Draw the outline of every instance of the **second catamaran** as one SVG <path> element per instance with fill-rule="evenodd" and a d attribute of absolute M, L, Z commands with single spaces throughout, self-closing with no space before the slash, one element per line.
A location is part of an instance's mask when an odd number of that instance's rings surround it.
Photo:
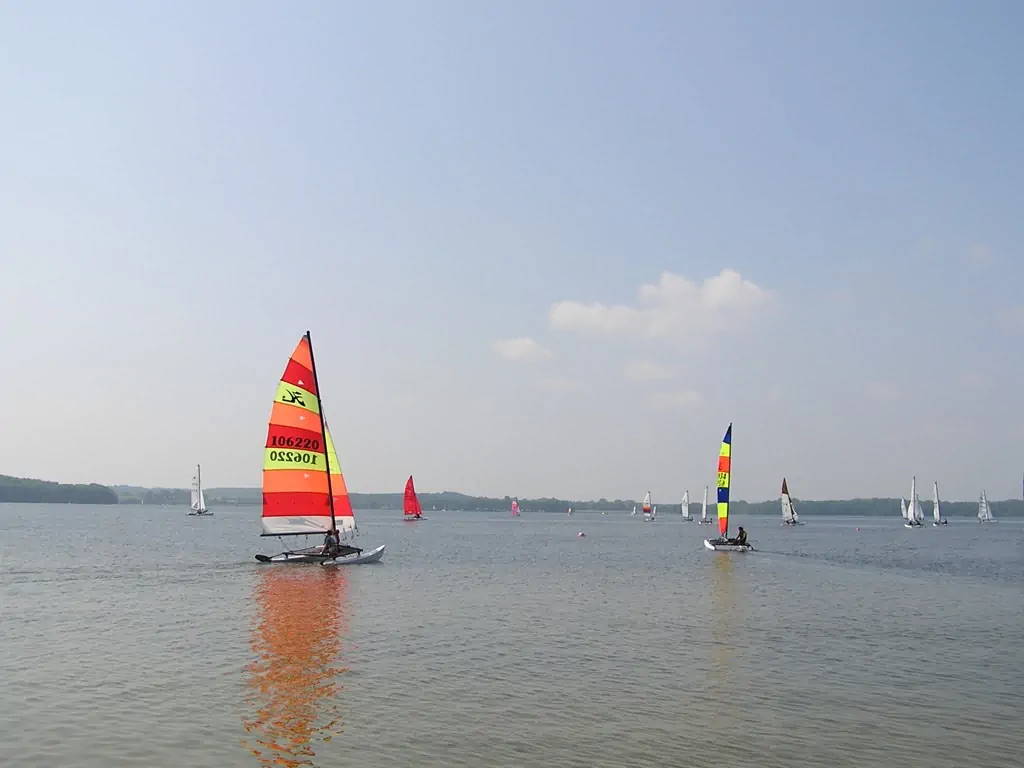
<path fill-rule="evenodd" d="M 730 499 L 732 459 L 732 424 L 730 424 L 723 438 L 720 450 L 718 465 L 717 500 L 717 507 L 720 535 L 717 539 L 704 539 L 704 546 L 710 550 L 719 551 L 736 551 L 745 552 L 753 549 L 752 545 L 747 544 L 741 527 L 739 537 L 731 539 L 728 536 L 728 525 L 730 506 Z"/>
<path fill-rule="evenodd" d="M 781 494 L 781 503 L 783 524 L 789 526 L 802 525 L 789 492 L 786 479 L 784 478 L 782 483 Z"/>
<path fill-rule="evenodd" d="M 197 463 L 196 472 L 193 478 L 191 492 L 189 516 L 209 516 L 214 514 L 207 509 L 201 483 L 201 467 Z"/>
<path fill-rule="evenodd" d="M 681 511 L 683 522 L 691 522 L 693 519 L 690 514 L 689 505 L 689 493 L 687 489 L 684 493 L 681 504 Z"/>

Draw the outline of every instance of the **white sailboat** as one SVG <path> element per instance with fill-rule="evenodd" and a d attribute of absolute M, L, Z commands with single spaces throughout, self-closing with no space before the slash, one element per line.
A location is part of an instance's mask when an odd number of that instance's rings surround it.
<path fill-rule="evenodd" d="M 637 506 L 634 504 L 632 509 L 631 516 L 633 516 L 635 517 L 637 513 Z"/>
<path fill-rule="evenodd" d="M 905 522 L 907 519 L 907 508 L 905 499 L 902 496 L 900 499 L 900 506 L 901 516 Z"/>
<path fill-rule="evenodd" d="M 924 513 L 916 490 L 916 475 L 912 480 L 910 499 L 906 508 L 907 516 L 903 527 L 912 528 L 923 526 Z"/>
<path fill-rule="evenodd" d="M 781 504 L 783 524 L 789 526 L 802 525 L 789 492 L 786 479 L 784 478 L 782 483 L 781 494 Z"/>
<path fill-rule="evenodd" d="M 932 525 L 935 527 L 948 524 L 948 521 L 944 520 L 941 516 L 939 499 L 937 486 L 937 482 L 933 482 L 933 521 Z"/>
<path fill-rule="evenodd" d="M 992 523 L 997 522 L 993 515 L 984 490 L 983 490 L 980 497 L 977 516 L 980 523 Z"/>
<path fill-rule="evenodd" d="M 701 510 L 701 516 L 697 524 L 708 525 L 712 524 L 712 520 L 709 519 L 707 513 L 708 487 L 705 485 Z"/>
<path fill-rule="evenodd" d="M 189 516 L 201 516 L 212 515 L 213 513 L 209 511 L 206 505 L 201 483 L 201 472 L 200 465 L 197 464 L 196 471 L 192 481 L 190 508 Z"/>
<path fill-rule="evenodd" d="M 693 520 L 690 514 L 689 507 L 689 494 L 687 489 L 684 493 L 681 505 L 681 511 L 683 522 L 689 522 Z"/>

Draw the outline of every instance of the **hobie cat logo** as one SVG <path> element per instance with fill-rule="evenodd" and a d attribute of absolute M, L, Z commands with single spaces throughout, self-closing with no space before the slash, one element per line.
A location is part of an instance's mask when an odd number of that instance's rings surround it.
<path fill-rule="evenodd" d="M 303 399 L 301 390 L 286 390 L 281 396 L 281 401 L 290 404 L 297 404 L 303 407 L 307 407 Z"/>

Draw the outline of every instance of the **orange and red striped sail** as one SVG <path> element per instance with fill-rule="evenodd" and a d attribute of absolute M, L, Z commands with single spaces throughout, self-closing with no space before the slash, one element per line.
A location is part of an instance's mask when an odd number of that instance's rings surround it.
<path fill-rule="evenodd" d="M 414 486 L 413 477 L 410 475 L 406 484 L 404 494 L 403 507 L 404 515 L 408 518 L 420 518 L 422 511 L 421 505 L 416 494 Z"/>
<path fill-rule="evenodd" d="M 343 534 L 355 530 L 352 507 L 331 436 L 322 414 L 310 336 L 308 331 L 300 340 L 289 360 L 277 388 L 270 418 L 265 448 L 263 476 L 263 506 L 262 519 L 263 535 L 290 535 L 323 533 L 335 527 Z"/>
<path fill-rule="evenodd" d="M 727 536 L 728 529 L 729 499 L 731 479 L 731 434 L 732 424 L 730 424 L 723 438 L 721 446 L 718 464 L 717 499 L 717 509 L 720 534 L 723 538 Z"/>

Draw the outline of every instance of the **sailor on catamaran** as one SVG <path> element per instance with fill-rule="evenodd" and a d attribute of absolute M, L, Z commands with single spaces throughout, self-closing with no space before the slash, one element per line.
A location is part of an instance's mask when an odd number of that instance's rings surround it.
<path fill-rule="evenodd" d="M 747 545 L 747 534 L 743 527 L 739 525 L 738 529 L 738 533 L 736 537 L 731 539 L 726 540 L 731 544 L 742 545 Z"/>
<path fill-rule="evenodd" d="M 337 528 L 333 528 L 326 533 L 323 549 L 323 555 L 330 557 L 335 557 L 339 554 L 341 549 L 339 534 Z"/>

